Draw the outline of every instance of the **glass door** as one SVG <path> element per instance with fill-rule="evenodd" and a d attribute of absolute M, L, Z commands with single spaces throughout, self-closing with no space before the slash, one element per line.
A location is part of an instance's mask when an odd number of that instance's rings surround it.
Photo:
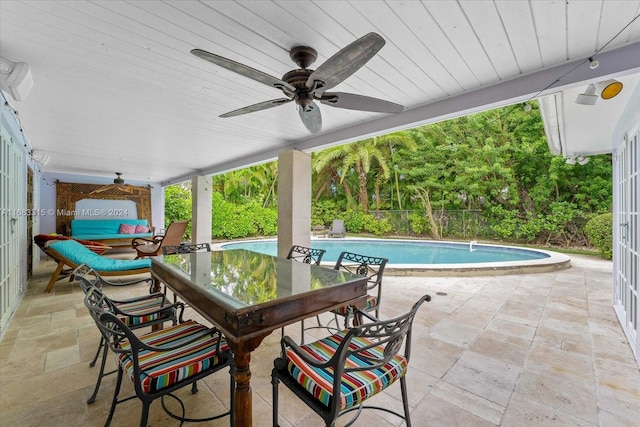
<path fill-rule="evenodd" d="M 26 231 L 26 220 L 24 198 L 24 187 L 26 160 L 21 147 L 8 133 L 6 127 L 1 126 L 0 139 L 0 329 L 2 333 L 26 285 L 26 280 L 23 273 L 24 262 L 20 255 L 25 253 Z"/>
<path fill-rule="evenodd" d="M 616 164 L 615 170 L 616 178 L 615 182 L 617 199 L 616 203 L 614 227 L 614 240 L 617 244 L 617 250 L 614 257 L 614 280 L 613 295 L 614 307 L 637 360 L 640 364 L 640 343 L 638 338 L 639 330 L 638 322 L 639 314 L 639 308 L 640 246 L 640 131 L 636 132 L 628 136 L 623 145 L 615 153 Z"/>

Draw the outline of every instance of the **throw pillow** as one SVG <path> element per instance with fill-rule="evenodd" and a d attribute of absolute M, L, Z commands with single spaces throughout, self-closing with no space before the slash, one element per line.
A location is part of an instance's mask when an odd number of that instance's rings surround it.
<path fill-rule="evenodd" d="M 135 228 L 135 234 L 137 234 L 148 233 L 150 229 L 149 228 L 149 227 L 138 224 Z"/>
<path fill-rule="evenodd" d="M 119 230 L 119 234 L 134 234 L 136 229 L 136 226 L 127 224 L 120 224 Z"/>

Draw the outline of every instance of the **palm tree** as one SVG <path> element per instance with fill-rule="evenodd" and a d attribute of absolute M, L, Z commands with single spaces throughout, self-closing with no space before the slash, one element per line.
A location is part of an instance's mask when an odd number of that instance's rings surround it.
<path fill-rule="evenodd" d="M 393 150 L 401 146 L 413 151 L 417 148 L 410 131 L 400 131 L 391 134 L 378 136 L 363 140 L 330 148 L 319 153 L 314 164 L 314 170 L 317 174 L 318 179 L 323 176 L 331 176 L 334 180 L 339 177 L 339 181 L 343 186 L 349 202 L 351 193 L 349 189 L 347 178 L 355 173 L 357 180 L 358 192 L 358 203 L 364 212 L 368 212 L 369 204 L 368 181 L 372 166 L 377 165 L 376 180 L 384 179 L 388 180 L 390 176 L 389 162 L 393 156 Z M 396 175 L 396 185 L 398 187 L 397 171 L 393 168 Z M 377 190 L 377 197 L 379 201 L 379 190 Z M 397 193 L 399 198 L 399 188 L 397 187 Z M 378 181 L 376 187 L 380 187 Z M 325 181 L 324 186 L 329 184 Z M 324 188 L 321 184 L 319 188 Z"/>

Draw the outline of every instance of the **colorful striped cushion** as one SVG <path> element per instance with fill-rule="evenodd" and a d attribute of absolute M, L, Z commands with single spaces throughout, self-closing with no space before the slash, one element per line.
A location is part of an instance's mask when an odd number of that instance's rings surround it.
<path fill-rule="evenodd" d="M 210 335 L 205 335 L 194 342 L 186 344 L 176 350 L 161 352 L 150 351 L 146 350 L 140 351 L 138 357 L 141 371 L 140 382 L 145 393 L 152 393 L 195 375 L 214 366 L 219 363 L 219 355 L 216 351 L 217 338 Z M 141 341 L 153 346 L 175 346 L 191 340 L 194 334 L 208 330 L 205 326 L 193 321 L 188 321 L 181 324 L 140 336 Z M 134 379 L 134 366 L 131 354 L 127 353 L 121 353 L 116 356 L 118 361 L 123 367 L 124 371 L 133 382 Z M 220 343 L 220 351 L 228 350 L 227 342 L 223 339 Z M 130 348 L 129 342 L 123 342 L 121 348 L 126 350 Z"/>
<path fill-rule="evenodd" d="M 339 411 L 358 405 L 364 400 L 383 390 L 405 374 L 407 369 L 408 361 L 401 355 L 396 355 L 386 364 L 382 368 L 344 373 L 341 381 Z M 295 380 L 324 405 L 329 406 L 332 398 L 333 388 L 333 369 L 322 369 L 310 366 L 291 350 L 287 348 L 286 353 L 288 370 Z M 347 331 L 342 331 L 337 334 L 300 347 L 305 352 L 313 358 L 321 362 L 326 362 L 331 358 L 346 335 Z M 362 366 L 371 366 L 371 362 L 352 356 L 345 361 L 345 367 L 350 368 Z M 363 338 L 353 338 L 349 347 L 354 350 L 371 344 L 370 340 Z M 384 350 L 383 346 L 377 346 L 363 352 L 369 356 L 382 357 Z"/>
<path fill-rule="evenodd" d="M 162 312 L 153 313 L 161 308 L 165 300 L 161 295 L 155 298 L 148 298 L 138 301 L 125 302 L 115 303 L 116 307 L 122 311 L 130 315 L 128 316 L 118 315 L 119 319 L 129 327 L 138 325 L 154 321 L 167 316 Z"/>
<path fill-rule="evenodd" d="M 377 296 L 375 296 L 369 295 L 367 299 L 365 307 L 363 310 L 366 311 L 370 310 L 374 307 L 376 307 L 378 303 L 378 299 Z M 332 311 L 334 312 L 341 315 L 346 316 L 348 311 L 348 305 L 347 307 L 346 305 Z"/>

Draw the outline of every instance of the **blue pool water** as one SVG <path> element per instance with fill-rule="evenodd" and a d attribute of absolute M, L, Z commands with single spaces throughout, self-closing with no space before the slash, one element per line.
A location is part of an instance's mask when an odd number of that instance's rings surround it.
<path fill-rule="evenodd" d="M 388 258 L 388 264 L 452 264 L 520 261 L 534 260 L 548 258 L 548 254 L 532 250 L 510 247 L 474 244 L 471 251 L 469 243 L 418 241 L 363 240 L 335 239 L 337 240 L 311 240 L 311 247 L 328 251 L 323 255 L 322 262 L 335 262 L 343 250 L 365 255 Z M 222 249 L 246 249 L 272 255 L 277 255 L 277 242 L 273 240 L 256 241 L 232 243 L 222 245 Z"/>

